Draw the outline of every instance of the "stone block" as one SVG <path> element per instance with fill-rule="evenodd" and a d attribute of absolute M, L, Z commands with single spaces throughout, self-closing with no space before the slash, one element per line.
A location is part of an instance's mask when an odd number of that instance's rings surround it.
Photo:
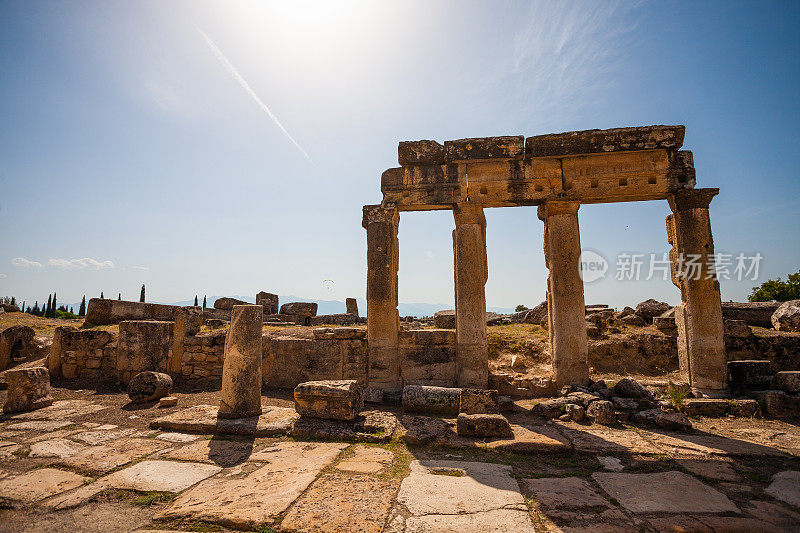
<path fill-rule="evenodd" d="M 657 126 L 616 128 L 603 130 L 599 129 L 550 134 L 528 137 L 525 142 L 525 152 L 527 156 L 536 157 L 555 157 L 569 155 L 612 152 L 626 152 L 638 150 L 653 150 L 658 149 L 677 150 L 683 145 L 685 126 Z"/>
<path fill-rule="evenodd" d="M 800 332 L 800 299 L 783 302 L 771 316 L 771 322 L 775 330 L 782 331 L 789 331 Z"/>
<path fill-rule="evenodd" d="M 317 312 L 318 304 L 313 302 L 292 302 L 281 305 L 280 314 L 291 315 L 305 317 L 311 317 L 316 316 Z"/>
<path fill-rule="evenodd" d="M 246 305 L 249 303 L 238 299 L 227 297 L 223 297 L 218 299 L 214 303 L 214 308 L 221 310 L 232 310 L 234 305 Z"/>
<path fill-rule="evenodd" d="M 436 328 L 443 329 L 455 329 L 455 310 L 442 310 L 444 311 L 439 311 L 434 314 L 434 323 Z"/>
<path fill-rule="evenodd" d="M 30 411 L 51 405 L 54 399 L 50 396 L 50 381 L 48 369 L 44 367 L 31 367 L 22 369 L 10 370 L 5 373 L 7 384 L 7 397 L 3 409 L 3 413 L 16 413 Z"/>
<path fill-rule="evenodd" d="M 35 352 L 34 342 L 35 332 L 32 327 L 23 325 L 15 325 L 7 328 L 0 333 L 0 371 L 4 370 L 10 366 L 14 359 L 21 359 L 33 355 Z"/>
<path fill-rule="evenodd" d="M 445 163 L 445 147 L 434 140 L 421 140 L 417 141 L 401 141 L 398 145 L 398 162 L 401 166 L 427 164 L 441 165 Z"/>
<path fill-rule="evenodd" d="M 652 400 L 653 396 L 651 392 L 631 377 L 626 377 L 617 382 L 612 389 L 614 395 L 619 397 L 628 398 L 638 398 Z"/>
<path fill-rule="evenodd" d="M 348 420 L 354 420 L 363 407 L 363 400 L 357 380 L 325 380 L 300 383 L 294 390 L 295 409 L 302 416 L 325 419 Z"/>
<path fill-rule="evenodd" d="M 461 394 L 461 389 L 456 388 L 416 385 L 408 385 L 403 388 L 402 397 L 403 412 L 442 415 L 450 415 L 454 416 L 458 414 Z"/>
<path fill-rule="evenodd" d="M 576 422 L 583 421 L 586 415 L 585 409 L 582 405 L 572 404 L 567 404 L 565 407 L 565 414 L 569 416 L 570 419 Z"/>
<path fill-rule="evenodd" d="M 277 314 L 279 311 L 279 298 L 277 294 L 269 293 L 262 291 L 256 295 L 256 305 L 261 305 L 264 309 L 264 314 L 268 315 Z"/>
<path fill-rule="evenodd" d="M 352 314 L 344 313 L 342 314 L 320 315 L 308 317 L 303 316 L 302 319 L 308 319 L 308 325 L 314 326 L 327 324 L 340 325 L 344 326 L 357 324 L 359 321 L 358 316 Z M 304 324 L 307 320 L 303 320 Z"/>
<path fill-rule="evenodd" d="M 647 323 L 653 322 L 653 319 L 665 313 L 670 310 L 672 306 L 664 302 L 661 302 L 653 299 L 649 299 L 640 303 L 636 307 L 636 314 L 644 318 Z"/>
<path fill-rule="evenodd" d="M 356 316 L 354 317 L 359 317 L 359 313 L 357 300 L 354 298 L 346 298 L 346 313 L 349 314 Z"/>
<path fill-rule="evenodd" d="M 771 319 L 773 314 L 780 306 L 782 302 L 725 302 L 721 302 L 723 318 L 727 320 L 739 320 L 744 321 L 747 325 L 768 328 L 773 328 Z"/>
<path fill-rule="evenodd" d="M 613 405 L 611 402 L 604 400 L 598 400 L 591 403 L 586 410 L 586 416 L 598 424 L 607 425 L 614 425 L 617 421 Z"/>
<path fill-rule="evenodd" d="M 468 388 L 462 388 L 460 393 L 459 412 L 471 415 L 474 414 L 499 414 L 499 394 L 497 390 L 492 390 Z"/>
<path fill-rule="evenodd" d="M 514 434 L 512 429 L 507 419 L 503 416 L 499 414 L 470 414 L 460 413 L 457 418 L 457 434 L 462 437 L 476 437 L 480 438 L 489 437 L 496 437 L 513 438 Z"/>
<path fill-rule="evenodd" d="M 729 385 L 732 390 L 737 391 L 751 391 L 764 390 L 769 388 L 774 372 L 770 361 L 766 360 L 741 360 L 739 361 L 729 361 L 727 364 L 729 376 Z"/>
<path fill-rule="evenodd" d="M 692 416 L 723 417 L 729 412 L 730 406 L 728 401 L 723 399 L 699 398 L 689 399 L 684 399 L 681 408 L 687 415 Z"/>
<path fill-rule="evenodd" d="M 128 374 L 149 371 L 167 371 L 167 363 L 172 342 L 173 323 L 164 321 L 122 321 L 119 325 L 119 339 L 117 349 L 117 370 L 125 369 L 125 373 L 119 376 L 121 381 L 126 384 L 125 378 Z"/>
<path fill-rule="evenodd" d="M 137 373 L 129 382 L 127 391 L 128 395 L 132 402 L 137 403 L 145 403 L 158 400 L 166 396 L 171 392 L 173 384 L 172 378 L 167 374 L 150 371 Z"/>
<path fill-rule="evenodd" d="M 469 160 L 504 159 L 521 159 L 524 151 L 524 136 L 498 136 L 500 137 L 468 138 L 444 142 L 446 162 L 453 162 Z"/>
<path fill-rule="evenodd" d="M 231 316 L 231 326 L 227 334 L 224 347 L 224 362 L 222 378 L 222 390 L 220 396 L 220 406 L 218 415 L 223 418 L 243 418 L 257 416 L 262 413 L 261 402 L 262 370 L 262 335 L 263 307 L 259 305 L 234 305 Z M 205 377 L 209 377 L 212 371 L 208 370 Z M 196 368 L 194 373 L 202 375 Z"/>
<path fill-rule="evenodd" d="M 793 418 L 800 417 L 800 395 L 794 395 L 781 391 L 769 390 L 760 395 L 763 411 L 768 416 L 774 418 Z"/>
<path fill-rule="evenodd" d="M 782 371 L 776 373 L 772 379 L 772 388 L 774 389 L 781 390 L 788 393 L 800 393 L 800 371 Z"/>

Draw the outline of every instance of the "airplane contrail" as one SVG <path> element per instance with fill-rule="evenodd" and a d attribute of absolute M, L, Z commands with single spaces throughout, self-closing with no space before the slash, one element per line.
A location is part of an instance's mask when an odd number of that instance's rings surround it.
<path fill-rule="evenodd" d="M 259 97 L 246 81 L 239 73 L 213 41 L 203 30 L 197 27 L 197 29 L 204 38 L 210 48 L 216 57 L 245 90 L 286 136 L 302 153 L 313 165 L 313 160 L 297 141 L 295 140 L 269 108 Z"/>

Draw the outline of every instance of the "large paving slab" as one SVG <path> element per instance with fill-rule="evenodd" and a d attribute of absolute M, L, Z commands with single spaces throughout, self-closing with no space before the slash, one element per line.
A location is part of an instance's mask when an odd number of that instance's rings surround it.
<path fill-rule="evenodd" d="M 186 443 L 195 441 L 201 437 L 199 435 L 176 432 L 165 432 L 159 434 L 155 436 L 156 439 L 174 443 Z"/>
<path fill-rule="evenodd" d="M 224 467 L 232 467 L 250 459 L 254 446 L 252 440 L 229 440 L 216 438 L 208 439 L 203 439 L 170 451 L 163 455 L 164 458 L 186 461 L 212 463 Z"/>
<path fill-rule="evenodd" d="M 217 418 L 218 407 L 209 405 L 197 405 L 156 419 L 150 422 L 150 428 L 170 431 L 211 434 L 228 434 L 263 437 L 281 435 L 289 432 L 293 423 L 299 416 L 293 408 L 270 406 L 263 406 L 263 413 L 258 417 L 235 419 Z"/>
<path fill-rule="evenodd" d="M 494 439 L 484 442 L 486 439 L 465 438 L 452 434 L 448 435 L 447 445 L 454 447 L 474 447 L 487 448 L 499 452 L 522 453 L 551 452 L 566 451 L 571 449 L 571 443 L 552 426 L 526 424 L 510 424 L 514 434 L 514 438 L 506 438 Z"/>
<path fill-rule="evenodd" d="M 104 429 L 98 428 L 92 430 L 74 433 L 70 435 L 70 439 L 90 445 L 94 445 L 101 444 L 131 436 L 138 431 L 134 429 Z"/>
<path fill-rule="evenodd" d="M 598 472 L 591 475 L 608 494 L 617 500 L 622 507 L 634 513 L 651 513 L 655 512 L 678 513 L 740 513 L 739 509 L 722 493 L 704 484 L 695 478 L 682 472 L 671 471 L 658 473 L 642 474 Z"/>
<path fill-rule="evenodd" d="M 394 453 L 386 449 L 374 446 L 357 445 L 353 447 L 353 454 L 336 465 L 336 468 L 341 471 L 361 473 L 377 473 L 393 463 Z"/>
<path fill-rule="evenodd" d="M 108 444 L 94 446 L 90 446 L 74 455 L 59 460 L 59 463 L 68 467 L 100 475 L 138 459 L 166 448 L 169 444 L 151 439 L 129 438 Z"/>
<path fill-rule="evenodd" d="M 159 460 L 146 460 L 113 473 L 106 478 L 107 485 L 115 488 L 145 491 L 180 492 L 221 471 L 220 467 L 212 465 Z"/>
<path fill-rule="evenodd" d="M 356 474 L 330 473 L 320 477 L 311 487 L 291 508 L 281 524 L 281 531 L 304 532 L 349 532 L 378 533 L 382 531 L 391 508 L 393 497 L 399 482 L 395 480 L 378 478 Z"/>
<path fill-rule="evenodd" d="M 571 509 L 585 507 L 594 507 L 598 506 L 611 507 L 610 503 L 602 496 L 585 480 L 575 477 L 551 478 L 523 479 L 520 483 L 524 494 L 550 509 Z"/>
<path fill-rule="evenodd" d="M 29 457 L 40 458 L 57 458 L 61 459 L 73 456 L 84 450 L 86 446 L 64 438 L 56 438 L 48 440 L 43 440 L 33 443 L 30 447 Z"/>
<path fill-rule="evenodd" d="M 665 452 L 678 457 L 703 457 L 711 455 L 724 456 L 760 456 L 764 457 L 775 456 L 790 456 L 787 452 L 779 448 L 765 445 L 744 440 L 706 433 L 702 434 L 669 432 L 655 432 L 642 429 L 641 432 L 652 442 Z"/>
<path fill-rule="evenodd" d="M 48 497 L 79 487 L 91 479 L 71 472 L 48 468 L 41 468 L 16 476 L 10 477 L 0 480 L 0 501 L 12 504 L 31 504 Z"/>
<path fill-rule="evenodd" d="M 81 416 L 97 412 L 108 408 L 107 406 L 101 405 L 85 400 L 60 400 L 47 407 L 28 412 L 10 415 L 9 418 L 16 420 L 45 420 L 58 421 Z"/>
<path fill-rule="evenodd" d="M 688 470 L 693 474 L 717 481 L 737 482 L 742 480 L 742 477 L 733 469 L 732 465 L 721 458 L 709 458 L 707 459 L 678 459 L 677 463 L 684 468 Z"/>
<path fill-rule="evenodd" d="M 11 424 L 10 424 L 4 428 L 8 431 L 15 432 L 26 432 L 30 431 L 45 432 L 50 432 L 70 426 L 74 424 L 74 422 L 67 420 L 28 420 Z"/>
<path fill-rule="evenodd" d="M 259 451 L 251 456 L 255 460 L 266 462 L 265 466 L 259 468 L 242 478 L 240 473 L 227 476 L 223 473 L 204 481 L 183 493 L 166 508 L 155 515 L 157 519 L 187 518 L 193 520 L 202 520 L 238 528 L 246 528 L 270 523 L 304 492 L 322 469 L 333 461 L 347 445 L 338 443 L 314 443 L 282 442 Z"/>
<path fill-rule="evenodd" d="M 564 425 L 560 426 L 563 434 L 572 444 L 576 451 L 605 454 L 610 453 L 643 454 L 655 454 L 662 453 L 661 449 L 634 430 L 610 428 L 603 428 L 594 426 L 584 427 L 573 424 L 569 426 Z"/>
<path fill-rule="evenodd" d="M 766 493 L 777 499 L 795 506 L 800 507 L 800 472 L 796 471 L 785 471 L 777 473 L 773 476 L 771 484 L 766 489 Z"/>
<path fill-rule="evenodd" d="M 441 527 L 456 531 L 530 531 L 532 527 L 525 503 L 517 482 L 511 475 L 511 468 L 506 465 L 478 462 L 425 460 L 412 462 L 410 475 L 403 480 L 397 500 L 412 516 L 405 521 L 404 531 L 439 531 Z M 452 522 L 445 519 L 444 515 L 451 515 Z"/>

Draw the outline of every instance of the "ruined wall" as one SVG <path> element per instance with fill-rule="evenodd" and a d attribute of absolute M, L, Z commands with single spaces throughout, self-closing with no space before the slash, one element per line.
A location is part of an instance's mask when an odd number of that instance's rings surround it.
<path fill-rule="evenodd" d="M 116 367 L 118 380 L 122 383 L 127 385 L 131 378 L 140 372 L 147 371 L 169 372 L 168 362 L 172 346 L 172 339 L 174 323 L 166 321 L 122 321 L 119 325 L 119 337 L 117 347 Z"/>
<path fill-rule="evenodd" d="M 84 322 L 84 327 L 115 324 L 125 320 L 150 320 L 169 321 L 174 320 L 174 314 L 180 307 L 176 306 L 107 299 L 91 298 L 88 303 L 86 316 Z"/>
<path fill-rule="evenodd" d="M 399 336 L 400 371 L 403 385 L 429 385 L 449 387 L 456 387 L 456 334 L 455 330 L 435 329 L 413 329 L 411 330 L 401 330 Z"/>
<path fill-rule="evenodd" d="M 98 330 L 80 330 L 71 326 L 62 326 L 56 328 L 48 359 L 48 367 L 52 376 L 62 376 L 67 379 L 84 378 L 96 379 L 102 382 L 113 382 L 117 380 L 116 368 L 118 335 L 110 332 Z"/>
<path fill-rule="evenodd" d="M 221 329 L 184 337 L 180 374 L 181 378 L 199 385 L 204 383 L 217 385 L 221 382 L 224 357 L 224 347 L 227 329 Z"/>

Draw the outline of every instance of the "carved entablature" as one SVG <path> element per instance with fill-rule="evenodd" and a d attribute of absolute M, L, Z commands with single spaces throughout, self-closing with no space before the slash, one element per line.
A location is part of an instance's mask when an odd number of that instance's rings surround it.
<path fill-rule="evenodd" d="M 670 193 L 695 187 L 695 175 L 692 152 L 679 150 L 683 142 L 685 128 L 681 126 L 649 126 L 645 127 L 579 131 L 530 137 L 512 136 L 464 139 L 440 143 L 430 140 L 400 142 L 398 149 L 399 167 L 386 170 L 382 176 L 383 206 L 394 207 L 402 211 L 448 209 L 455 204 L 469 201 L 488 207 L 538 205 L 548 200 L 560 199 L 590 203 L 665 199 Z"/>

